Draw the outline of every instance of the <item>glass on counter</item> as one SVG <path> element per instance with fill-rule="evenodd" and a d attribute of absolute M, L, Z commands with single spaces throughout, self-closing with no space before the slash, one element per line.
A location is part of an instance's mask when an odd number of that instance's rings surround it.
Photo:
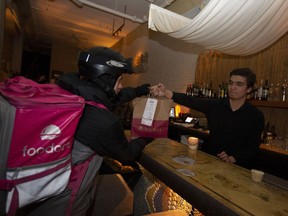
<path fill-rule="evenodd" d="M 266 138 L 264 140 L 264 144 L 268 145 L 272 145 L 271 144 L 273 137 L 271 132 L 267 132 L 266 134 Z"/>

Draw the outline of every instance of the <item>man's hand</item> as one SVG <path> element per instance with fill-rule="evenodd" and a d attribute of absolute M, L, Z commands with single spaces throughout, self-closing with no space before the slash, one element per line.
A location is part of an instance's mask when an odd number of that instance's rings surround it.
<path fill-rule="evenodd" d="M 236 159 L 232 156 L 227 155 L 225 151 L 220 152 L 222 153 L 217 154 L 217 157 L 228 163 L 236 163 Z"/>
<path fill-rule="evenodd" d="M 166 88 L 162 83 L 158 83 L 160 84 L 152 86 L 150 88 L 150 94 L 151 92 L 152 96 L 158 97 L 156 96 L 165 96 L 167 98 L 171 99 L 173 95 L 173 92 L 167 89 Z"/>

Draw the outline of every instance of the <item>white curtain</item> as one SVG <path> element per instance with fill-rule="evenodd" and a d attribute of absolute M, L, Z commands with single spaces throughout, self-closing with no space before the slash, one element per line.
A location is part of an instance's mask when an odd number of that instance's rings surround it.
<path fill-rule="evenodd" d="M 155 31 L 166 33 L 172 37 L 191 43 L 199 45 L 209 50 L 214 50 L 233 55 L 250 55 L 259 52 L 267 47 L 277 40 L 288 31 L 288 0 L 210 0 L 209 2 L 197 16 L 191 19 L 175 13 L 155 5 L 151 4 L 149 13 L 148 28 Z"/>

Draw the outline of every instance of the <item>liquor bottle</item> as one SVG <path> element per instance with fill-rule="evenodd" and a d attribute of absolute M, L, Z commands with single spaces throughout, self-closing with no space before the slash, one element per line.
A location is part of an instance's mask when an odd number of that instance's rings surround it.
<path fill-rule="evenodd" d="M 287 81 L 288 80 L 284 79 L 281 90 L 282 90 L 282 101 L 284 102 L 288 100 L 287 97 Z"/>
<path fill-rule="evenodd" d="M 212 82 L 211 80 L 208 86 L 208 98 L 210 98 L 214 97 L 213 94 Z"/>
<path fill-rule="evenodd" d="M 269 90 L 268 80 L 266 78 L 265 83 L 264 87 L 263 85 L 262 99 L 263 100 L 268 100 L 269 94 L 268 96 Z"/>
<path fill-rule="evenodd" d="M 220 87 L 220 98 L 224 98 L 225 94 L 225 89 L 224 85 L 225 87 L 224 83 L 223 81 Z"/>
<path fill-rule="evenodd" d="M 224 98 L 228 97 L 228 83 L 225 83 L 224 88 Z"/>
<path fill-rule="evenodd" d="M 274 101 L 281 101 L 281 89 L 279 88 L 281 88 L 279 83 L 277 83 L 274 89 Z"/>
<path fill-rule="evenodd" d="M 269 87 L 268 94 L 268 101 L 274 101 L 275 99 L 274 85 L 272 82 Z"/>
<path fill-rule="evenodd" d="M 193 82 L 192 86 L 190 86 L 190 93 L 192 97 L 196 96 L 194 94 L 194 90 L 195 86 Z"/>
<path fill-rule="evenodd" d="M 198 96 L 201 98 L 203 98 L 203 86 L 202 81 L 198 89 Z"/>
<path fill-rule="evenodd" d="M 205 98 L 206 98 L 207 94 L 206 96 L 206 91 L 207 87 L 206 89 L 206 85 L 205 81 L 202 85 L 201 83 L 202 97 Z"/>
<path fill-rule="evenodd" d="M 259 88 L 258 89 L 257 94 L 257 98 L 258 100 L 262 100 L 263 98 L 263 79 L 261 79 Z"/>
<path fill-rule="evenodd" d="M 198 99 L 199 95 L 198 83 L 195 83 L 193 90 L 193 95 L 196 99 L 197 97 Z"/>
<path fill-rule="evenodd" d="M 251 99 L 257 100 L 258 96 L 258 83 L 256 82 L 254 87 L 252 91 L 253 93 L 252 92 L 253 98 Z"/>
<path fill-rule="evenodd" d="M 191 91 L 190 84 L 188 84 L 186 90 L 186 95 L 191 95 Z"/>
<path fill-rule="evenodd" d="M 219 83 L 217 93 L 217 98 L 221 98 L 221 85 Z"/>

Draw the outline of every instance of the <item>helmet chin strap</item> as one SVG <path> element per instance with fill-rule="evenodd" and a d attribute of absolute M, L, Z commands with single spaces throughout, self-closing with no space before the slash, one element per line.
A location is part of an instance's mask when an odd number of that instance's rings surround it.
<path fill-rule="evenodd" d="M 115 92 L 114 88 L 112 89 L 111 90 L 107 92 L 107 97 L 108 95 L 109 99 L 111 99 L 112 102 L 117 96 L 116 92 Z"/>
<path fill-rule="evenodd" d="M 117 95 L 114 89 L 114 87 L 112 88 L 109 87 L 109 85 L 99 78 L 97 78 L 92 81 L 103 90 L 107 95 L 109 99 L 113 100 Z"/>

